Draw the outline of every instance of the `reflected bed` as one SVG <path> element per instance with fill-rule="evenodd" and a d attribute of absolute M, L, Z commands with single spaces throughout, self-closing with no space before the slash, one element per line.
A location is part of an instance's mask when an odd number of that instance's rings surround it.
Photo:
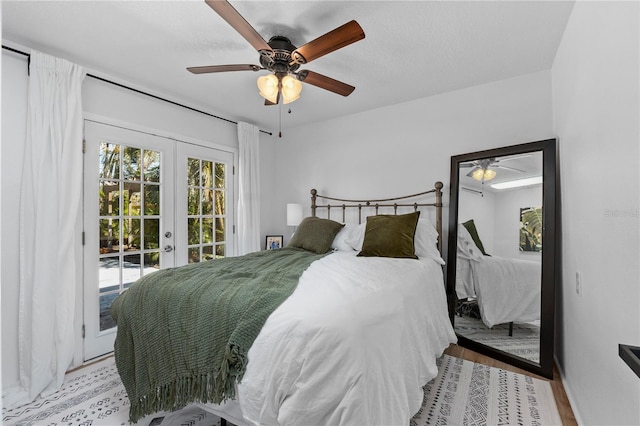
<path fill-rule="evenodd" d="M 541 267 L 539 262 L 485 255 L 476 241 L 463 225 L 459 225 L 456 270 L 456 295 L 459 301 L 477 301 L 480 316 L 485 325 L 490 328 L 498 324 L 534 322 L 540 320 Z"/>

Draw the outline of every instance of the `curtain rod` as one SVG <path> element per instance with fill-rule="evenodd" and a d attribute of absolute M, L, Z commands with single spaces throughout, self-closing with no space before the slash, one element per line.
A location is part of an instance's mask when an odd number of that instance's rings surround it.
<path fill-rule="evenodd" d="M 222 117 L 182 104 L 159 96 L 112 81 L 89 73 L 86 74 L 86 75 L 97 80 L 105 82 L 125 89 L 157 99 L 177 106 L 215 118 L 237 125 L 238 122 Z M 30 54 L 4 45 L 2 45 L 2 48 L 7 50 L 27 57 L 30 62 Z M 272 132 L 265 131 L 260 129 L 259 131 L 271 136 Z"/>

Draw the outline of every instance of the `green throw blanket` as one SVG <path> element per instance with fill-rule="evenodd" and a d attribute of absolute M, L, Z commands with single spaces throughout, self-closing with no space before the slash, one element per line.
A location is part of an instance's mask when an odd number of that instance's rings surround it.
<path fill-rule="evenodd" d="M 248 361 L 247 353 L 269 315 L 293 292 L 302 273 L 314 261 L 324 256 L 293 248 L 254 253 L 158 271 L 142 278 L 113 301 L 111 313 L 118 326 L 115 348 L 116 364 L 131 403 L 129 419 L 132 423 L 144 416 L 158 411 L 175 409 L 195 401 L 219 403 L 235 396 L 235 386 L 242 378 Z"/>

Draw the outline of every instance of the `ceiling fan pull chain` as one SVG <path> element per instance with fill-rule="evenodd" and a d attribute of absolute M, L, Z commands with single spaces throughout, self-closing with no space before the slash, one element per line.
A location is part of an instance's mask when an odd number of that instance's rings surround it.
<path fill-rule="evenodd" d="M 279 103 L 279 138 L 283 137 L 282 136 L 281 127 L 282 129 L 282 108 L 283 102 Z"/>

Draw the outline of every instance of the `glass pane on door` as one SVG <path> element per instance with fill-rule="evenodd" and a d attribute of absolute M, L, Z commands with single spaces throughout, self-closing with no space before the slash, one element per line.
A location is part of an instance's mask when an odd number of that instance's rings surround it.
<path fill-rule="evenodd" d="M 226 219 L 226 200 L 225 195 L 228 190 L 227 165 L 225 163 L 189 157 L 186 160 L 187 208 L 186 223 L 187 229 L 188 263 L 193 263 L 225 257 L 226 253 L 225 249 L 227 234 L 225 227 Z"/>
<path fill-rule="evenodd" d="M 99 194 L 98 198 L 99 202 L 99 245 L 97 254 L 99 258 L 99 330 L 103 331 L 117 326 L 110 314 L 110 306 L 114 299 L 140 277 L 160 269 L 160 218 L 161 214 L 160 197 L 160 152 L 152 150 L 105 142 L 101 142 L 99 148 Z"/>

